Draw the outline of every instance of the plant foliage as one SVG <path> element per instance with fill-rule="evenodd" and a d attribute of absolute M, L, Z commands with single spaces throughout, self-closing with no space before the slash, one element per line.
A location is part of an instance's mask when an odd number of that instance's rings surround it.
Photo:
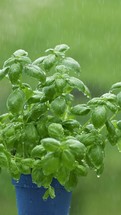
<path fill-rule="evenodd" d="M 88 88 L 80 79 L 80 66 L 78 62 L 71 58 L 66 56 L 66 52 L 69 48 L 66 44 L 61 44 L 52 49 L 45 50 L 47 55 L 40 57 L 33 62 L 30 59 L 27 52 L 23 50 L 17 50 L 9 59 L 5 61 L 3 67 L 0 71 L 0 81 L 5 77 L 11 82 L 12 90 L 6 101 L 8 112 L 0 116 L 0 168 L 7 168 L 14 179 L 19 180 L 21 174 L 31 174 L 33 182 L 48 189 L 43 198 L 55 197 L 54 188 L 51 187 L 51 183 L 54 177 L 69 191 L 73 190 L 77 183 L 79 176 L 86 176 L 89 169 L 93 169 L 99 177 L 103 170 L 105 151 L 105 147 L 108 143 L 120 146 L 121 132 L 121 121 L 117 119 L 117 115 L 121 110 L 121 82 L 114 84 L 109 92 L 99 97 L 91 98 L 90 92 Z M 75 89 L 84 94 L 89 100 L 84 104 L 79 103 L 74 106 L 74 98 L 73 91 Z M 23 82 L 23 75 L 25 74 L 37 80 L 36 90 L 27 83 Z M 70 75 L 77 72 L 77 78 Z"/>

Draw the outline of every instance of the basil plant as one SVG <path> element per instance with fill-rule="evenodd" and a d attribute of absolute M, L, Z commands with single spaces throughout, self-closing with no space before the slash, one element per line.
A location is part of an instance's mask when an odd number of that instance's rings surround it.
<path fill-rule="evenodd" d="M 72 58 L 65 55 L 69 48 L 65 43 L 45 51 L 46 55 L 39 58 L 32 62 L 26 51 L 20 49 L 14 52 L 10 58 L 4 62 L 3 68 L 0 71 L 0 80 L 6 77 L 11 84 L 11 92 L 7 99 L 6 104 L 8 111 L 0 116 L 0 169 L 6 168 L 14 179 L 19 180 L 21 174 L 31 174 L 33 182 L 40 186 L 47 188 L 43 198 L 47 199 L 49 195 L 53 199 L 55 196 L 54 188 L 51 185 L 53 178 L 57 179 L 61 185 L 63 185 L 67 191 L 72 191 L 77 183 L 79 176 L 86 176 L 89 169 L 95 170 L 98 176 L 102 173 L 104 165 L 105 146 L 109 143 L 112 145 L 118 144 L 121 137 L 121 120 L 118 120 L 117 115 L 121 110 L 121 82 L 114 84 L 111 88 L 109 92 L 99 97 L 91 98 L 90 92 L 88 88 L 80 79 L 80 64 Z M 82 93 L 87 97 L 86 103 L 80 103 L 81 99 L 75 106 L 74 89 L 80 91 L 80 98 Z M 36 79 L 36 89 L 24 82 L 26 76 Z M 76 77 L 72 76 L 77 73 Z"/>

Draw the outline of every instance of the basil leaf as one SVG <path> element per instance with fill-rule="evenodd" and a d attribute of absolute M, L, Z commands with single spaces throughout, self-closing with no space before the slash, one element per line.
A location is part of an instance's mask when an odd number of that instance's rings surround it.
<path fill-rule="evenodd" d="M 45 151 L 44 147 L 42 145 L 38 145 L 34 147 L 31 152 L 31 156 L 34 158 L 40 158 L 44 155 Z"/>
<path fill-rule="evenodd" d="M 33 62 L 32 64 L 35 65 L 40 66 L 44 60 L 47 56 L 44 56 L 40 57 Z"/>
<path fill-rule="evenodd" d="M 84 134 L 78 135 L 75 137 L 86 146 L 92 145 L 95 141 L 96 139 L 96 135 L 92 133 L 82 133 Z"/>
<path fill-rule="evenodd" d="M 83 95 L 87 95 L 85 96 L 89 97 L 91 96 L 90 93 L 89 89 L 87 87 L 80 79 L 74 77 L 69 77 L 66 79 L 68 84 L 73 88 L 77 89 L 83 93 L 85 94 Z"/>
<path fill-rule="evenodd" d="M 57 45 L 54 49 L 55 51 L 60 52 L 64 52 L 64 53 L 70 49 L 70 48 L 68 45 L 64 44 L 59 44 L 61 45 Z"/>
<path fill-rule="evenodd" d="M 36 143 L 38 140 L 38 135 L 35 125 L 32 123 L 28 123 L 25 127 L 24 132 L 25 130 L 25 140 L 27 140 L 27 142 L 34 143 Z"/>
<path fill-rule="evenodd" d="M 4 152 L 0 152 L 0 167 L 8 167 L 8 160 Z"/>
<path fill-rule="evenodd" d="M 1 70 L 0 71 L 0 80 L 2 80 L 7 74 L 9 70 L 9 67 L 5 67 Z"/>
<path fill-rule="evenodd" d="M 44 148 L 49 152 L 53 152 L 59 149 L 60 147 L 60 141 L 57 140 L 53 138 L 45 138 L 41 140 L 41 143 Z"/>
<path fill-rule="evenodd" d="M 117 98 L 118 104 L 121 108 L 121 93 L 120 91 L 117 95 Z"/>
<path fill-rule="evenodd" d="M 92 120 L 93 125 L 94 123 L 95 128 L 99 128 L 103 126 L 105 122 L 107 117 L 106 114 L 106 110 L 104 106 L 99 106 L 95 108 L 92 112 L 92 118 L 91 116 Z"/>
<path fill-rule="evenodd" d="M 52 152 L 48 153 L 47 153 L 41 161 L 42 161 L 42 165 L 43 173 L 46 175 L 54 174 L 59 168 L 60 166 L 60 161 L 59 157 L 55 157 L 55 154 Z"/>
<path fill-rule="evenodd" d="M 9 96 L 7 100 L 7 107 L 9 111 L 13 114 L 17 114 L 21 112 L 22 112 L 24 105 L 24 101 L 25 97 L 24 99 L 24 94 L 22 90 L 18 89 L 17 89 L 13 91 Z"/>
<path fill-rule="evenodd" d="M 16 51 L 13 53 L 13 56 L 17 57 L 24 56 L 28 56 L 28 52 L 27 52 L 24 50 L 20 49 Z"/>
<path fill-rule="evenodd" d="M 66 143 L 67 145 L 70 149 L 73 154 L 78 155 L 79 155 L 80 158 L 84 158 L 84 157 L 86 153 L 86 148 L 84 144 L 77 140 L 73 139 L 69 139 L 65 141 L 65 145 Z"/>
<path fill-rule="evenodd" d="M 4 146 L 3 144 L 0 144 L 0 152 L 4 152 L 5 147 Z"/>
<path fill-rule="evenodd" d="M 70 192 L 71 191 L 76 187 L 78 180 L 78 179 L 76 174 L 73 170 L 70 174 L 69 180 L 66 182 L 65 186 L 66 190 Z"/>
<path fill-rule="evenodd" d="M 56 175 L 57 180 L 61 183 L 60 184 L 64 185 L 69 179 L 70 174 L 70 170 L 69 169 L 62 166 L 62 168 L 61 166 Z"/>
<path fill-rule="evenodd" d="M 44 81 L 45 83 L 46 77 L 44 71 L 39 67 L 36 65 L 28 64 L 30 65 L 26 65 L 24 68 L 24 73 L 35 78 L 36 78 L 43 83 Z"/>
<path fill-rule="evenodd" d="M 43 197 L 43 201 L 44 200 L 48 199 L 49 195 L 53 200 L 55 197 L 55 191 L 53 187 L 49 186 L 49 187 L 46 191 Z"/>
<path fill-rule="evenodd" d="M 53 83 L 52 85 L 43 87 L 42 92 L 44 93 L 44 97 L 46 101 L 49 101 L 47 100 L 52 101 L 56 93 L 55 86 Z"/>
<path fill-rule="evenodd" d="M 66 109 L 66 102 L 64 97 L 58 96 L 60 97 L 58 97 L 54 100 L 52 101 L 51 106 L 50 108 L 52 112 L 56 115 L 60 115 L 64 114 L 64 113 Z"/>
<path fill-rule="evenodd" d="M 55 83 L 55 85 L 59 92 L 63 92 L 64 89 L 66 85 L 66 80 L 63 78 L 56 78 Z"/>
<path fill-rule="evenodd" d="M 72 114 L 79 115 L 85 115 L 89 113 L 90 111 L 90 107 L 85 104 L 79 104 L 71 108 L 71 110 Z"/>
<path fill-rule="evenodd" d="M 8 72 L 9 78 L 12 84 L 17 84 L 19 79 L 22 72 L 22 71 L 21 67 L 19 63 L 15 63 L 17 64 L 12 64 L 9 70 L 9 74 Z"/>
<path fill-rule="evenodd" d="M 116 82 L 118 83 L 113 84 L 111 88 L 111 92 L 114 90 L 120 89 L 121 87 L 121 82 Z"/>
<path fill-rule="evenodd" d="M 92 146 L 91 146 L 88 152 L 88 155 L 87 155 L 90 162 L 93 166 L 93 167 L 97 169 L 101 167 L 99 166 L 102 166 L 103 161 L 104 157 L 104 153 L 103 148 L 99 145 L 94 145 Z"/>
<path fill-rule="evenodd" d="M 88 172 L 87 166 L 81 165 L 77 165 L 76 169 L 75 170 L 76 174 L 82 176 L 86 176 Z"/>
<path fill-rule="evenodd" d="M 33 168 L 32 173 L 32 181 L 38 185 L 40 188 L 40 186 L 44 186 L 46 188 L 51 184 L 52 180 L 52 176 L 51 175 L 49 176 L 44 175 L 43 171 L 41 170 L 43 169 Z"/>
<path fill-rule="evenodd" d="M 18 180 L 19 180 L 21 174 L 20 171 L 19 167 L 17 165 L 16 161 L 13 159 L 11 159 L 10 166 L 10 172 L 13 179 Z"/>
<path fill-rule="evenodd" d="M 67 149 L 63 151 L 61 156 L 61 160 L 64 167 L 70 169 L 68 170 L 72 170 L 74 168 L 75 158 L 72 152 L 70 151 L 72 150 Z"/>
<path fill-rule="evenodd" d="M 62 124 L 64 128 L 69 130 L 72 131 L 75 129 L 79 129 L 80 125 L 80 124 L 77 120 L 71 119 L 67 120 L 62 122 L 64 123 Z"/>
<path fill-rule="evenodd" d="M 81 68 L 79 63 L 77 61 L 70 57 L 68 57 L 64 58 L 61 62 L 61 64 L 62 64 L 67 67 L 69 71 L 80 73 Z"/>
<path fill-rule="evenodd" d="M 117 105 L 114 103 L 109 102 L 111 101 L 106 101 L 105 106 L 107 106 L 107 108 L 113 112 L 115 112 L 117 109 Z"/>
<path fill-rule="evenodd" d="M 47 123 L 48 119 L 45 117 L 41 117 L 37 123 L 37 132 L 38 132 L 41 139 L 42 139 L 48 136 L 48 131 L 46 123 Z"/>
<path fill-rule="evenodd" d="M 47 103 L 42 103 L 38 104 L 38 103 L 34 105 L 33 106 L 31 109 L 31 110 L 28 114 L 28 121 L 33 121 L 31 120 L 35 121 L 41 117 L 45 112 L 46 114 L 47 108 Z"/>
<path fill-rule="evenodd" d="M 105 123 L 108 131 L 110 135 L 113 135 L 111 136 L 115 135 L 116 131 L 115 133 L 115 128 L 111 121 L 109 120 L 108 119 Z"/>
<path fill-rule="evenodd" d="M 48 132 L 49 136 L 55 138 L 60 139 L 64 137 L 64 130 L 61 124 L 57 123 L 53 123 L 51 124 L 50 124 L 48 128 Z"/>
<path fill-rule="evenodd" d="M 15 62 L 17 62 L 21 63 L 22 66 L 26 65 L 31 63 L 31 59 L 29 57 L 25 56 L 20 56 L 15 58 Z"/>
<path fill-rule="evenodd" d="M 115 102 L 116 100 L 116 95 L 111 93 L 106 93 L 104 94 L 100 97 L 108 101 Z"/>
<path fill-rule="evenodd" d="M 56 60 L 56 56 L 53 54 L 51 54 L 47 56 L 43 61 L 43 63 L 45 70 L 50 70 L 54 65 Z"/>

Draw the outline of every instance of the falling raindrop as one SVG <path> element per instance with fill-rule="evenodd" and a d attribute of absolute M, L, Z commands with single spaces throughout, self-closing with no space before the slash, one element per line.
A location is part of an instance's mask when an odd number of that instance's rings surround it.
<path fill-rule="evenodd" d="M 100 178 L 100 175 L 98 173 L 97 178 Z"/>

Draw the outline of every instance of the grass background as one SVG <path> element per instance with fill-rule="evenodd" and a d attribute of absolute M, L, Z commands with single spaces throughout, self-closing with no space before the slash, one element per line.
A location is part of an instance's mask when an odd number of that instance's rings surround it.
<path fill-rule="evenodd" d="M 30 57 L 34 60 L 37 57 L 44 54 L 44 50 L 61 43 L 67 43 L 71 48 L 68 54 L 80 62 L 82 68 L 81 77 L 84 82 L 88 85 L 91 90 L 93 96 L 100 95 L 108 90 L 112 84 L 121 80 L 121 0 L 61 0 L 10 0 L 0 0 L 0 67 L 2 67 L 4 61 L 17 49 L 22 48 L 29 52 Z M 101 178 L 97 179 L 94 173 L 90 172 L 86 178 L 81 178 L 77 187 L 73 194 L 72 206 L 71 211 L 71 215 L 115 215 L 113 214 L 120 215 L 121 207 L 121 187 L 120 183 L 121 179 L 121 157 L 116 148 L 109 147 L 106 152 L 105 165 L 105 170 Z M 15 194 L 14 189 L 11 185 L 8 173 L 4 172 L 0 176 L 0 215 L 16 215 Z M 6 111 L 5 100 L 10 90 L 9 84 L 5 80 L 0 82 L 0 111 L 1 113 Z"/>

